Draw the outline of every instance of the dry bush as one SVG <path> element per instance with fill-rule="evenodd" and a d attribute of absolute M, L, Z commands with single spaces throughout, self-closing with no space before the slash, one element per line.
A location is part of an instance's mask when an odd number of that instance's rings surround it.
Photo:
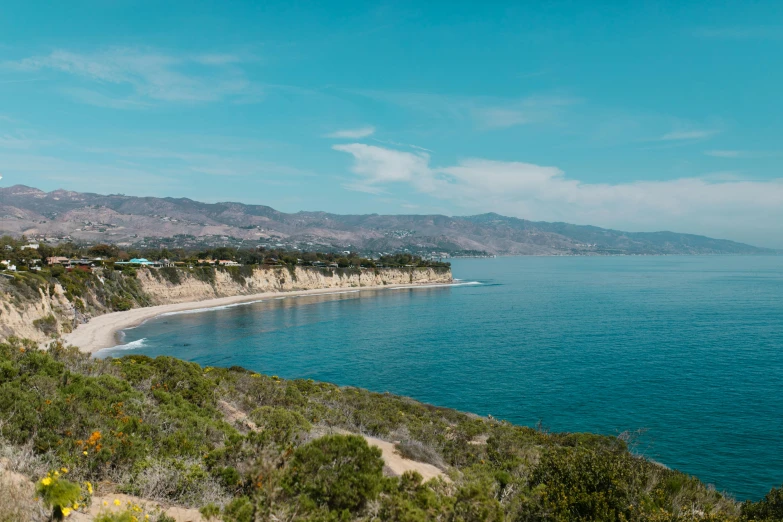
<path fill-rule="evenodd" d="M 35 522 L 47 520 L 47 514 L 42 505 L 34 500 L 34 486 L 26 477 L 10 471 L 5 468 L 5 462 L 0 462 L 0 522 L 15 522 L 26 521 Z"/>
<path fill-rule="evenodd" d="M 10 471 L 22 474 L 33 479 L 39 477 L 43 476 L 53 468 L 59 467 L 52 454 L 37 454 L 33 448 L 32 441 L 22 446 L 14 446 L 0 437 L 0 462 L 5 462 L 5 468 Z M 0 466 L 0 470 L 4 466 Z"/>
<path fill-rule="evenodd" d="M 215 478 L 208 474 L 197 459 L 178 459 L 174 460 L 152 460 L 147 462 L 142 469 L 132 475 L 128 474 L 116 478 L 120 488 L 132 494 L 145 499 L 173 503 L 189 507 L 198 507 L 212 503 L 221 506 L 226 504 L 232 499 Z"/>
<path fill-rule="evenodd" d="M 395 444 L 396 450 L 405 458 L 419 462 L 431 464 L 442 470 L 448 469 L 440 453 L 432 446 L 416 440 L 411 439 L 404 440 L 399 443 Z"/>

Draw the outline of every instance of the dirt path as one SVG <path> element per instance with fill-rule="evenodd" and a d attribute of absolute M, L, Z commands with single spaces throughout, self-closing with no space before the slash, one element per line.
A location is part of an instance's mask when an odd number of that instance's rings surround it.
<path fill-rule="evenodd" d="M 367 436 L 363 436 L 370 446 L 378 447 L 382 452 L 382 457 L 387 467 L 397 476 L 401 475 L 407 471 L 416 471 L 422 476 L 425 482 L 437 477 L 441 477 L 448 481 L 448 477 L 446 477 L 442 470 L 431 464 L 414 461 L 403 457 L 398 453 L 393 443 L 372 437 Z"/>
<path fill-rule="evenodd" d="M 365 435 L 361 435 L 369 445 L 377 447 L 381 450 L 383 459 L 386 466 L 395 476 L 399 476 L 408 471 L 416 471 L 422 476 L 425 482 L 431 479 L 438 477 L 449 480 L 442 470 L 431 464 L 415 461 L 404 457 L 398 453 L 393 443 Z M 230 423 L 236 424 L 245 429 L 259 431 L 255 424 L 249 420 L 246 414 L 231 404 L 221 400 L 217 403 L 219 408 Z M 317 430 L 313 433 L 318 437 L 325 435 L 330 432 L 348 435 L 353 433 L 343 429 Z"/>

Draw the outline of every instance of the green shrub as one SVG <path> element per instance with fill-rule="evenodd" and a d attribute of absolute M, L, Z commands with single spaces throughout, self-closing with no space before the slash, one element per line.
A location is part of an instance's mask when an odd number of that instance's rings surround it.
<path fill-rule="evenodd" d="M 762 499 L 755 503 L 748 501 L 742 504 L 741 512 L 742 519 L 748 521 L 783 521 L 783 486 L 780 488 L 774 488 Z"/>
<path fill-rule="evenodd" d="M 174 267 L 164 267 L 157 270 L 153 270 L 153 272 L 156 272 L 172 285 L 180 285 L 182 282 L 181 271 Z"/>
<path fill-rule="evenodd" d="M 253 522 L 255 511 L 253 504 L 248 497 L 238 497 L 226 506 L 223 511 L 223 522 Z"/>
<path fill-rule="evenodd" d="M 287 446 L 297 441 L 311 429 L 311 424 L 298 412 L 279 407 L 264 406 L 255 410 L 251 413 L 250 418 L 261 430 L 259 438 L 265 441 L 271 441 L 282 446 Z"/>
<path fill-rule="evenodd" d="M 129 299 L 119 296 L 113 296 L 110 301 L 111 307 L 114 311 L 125 311 L 129 310 L 133 308 L 133 302 Z"/>
<path fill-rule="evenodd" d="M 380 449 L 368 446 L 364 438 L 358 436 L 330 435 L 315 440 L 297 449 L 289 465 L 288 473 L 283 485 L 290 493 L 302 495 L 311 501 L 314 506 L 326 506 L 332 510 L 357 512 L 369 501 L 374 499 L 380 491 L 382 478 L 383 462 Z"/>
<path fill-rule="evenodd" d="M 220 508 L 214 504 L 210 503 L 202 507 L 199 511 L 204 518 L 208 521 L 216 519 L 220 516 Z"/>
<path fill-rule="evenodd" d="M 50 314 L 42 318 L 34 320 L 33 324 L 37 329 L 41 331 L 45 334 L 49 336 L 53 336 L 57 334 L 57 321 L 55 317 L 51 314 Z"/>

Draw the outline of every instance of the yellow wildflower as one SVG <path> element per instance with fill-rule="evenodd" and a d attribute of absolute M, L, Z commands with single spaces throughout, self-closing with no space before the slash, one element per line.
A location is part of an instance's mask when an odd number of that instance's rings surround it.
<path fill-rule="evenodd" d="M 86 487 L 86 488 L 89 494 L 92 494 L 93 492 L 93 487 L 92 485 L 89 481 L 85 483 Z"/>
<path fill-rule="evenodd" d="M 74 510 L 78 510 L 79 506 L 79 504 L 78 503 L 74 503 L 72 507 L 73 507 Z"/>
<path fill-rule="evenodd" d="M 108 502 L 107 501 L 103 501 L 103 505 L 106 506 L 108 506 Z"/>
<path fill-rule="evenodd" d="M 48 476 L 41 480 L 42 485 L 47 486 L 48 486 L 52 484 L 52 479 Z"/>
<path fill-rule="evenodd" d="M 88 452 L 87 451 L 83 451 L 83 455 L 88 455 Z"/>
<path fill-rule="evenodd" d="M 68 468 L 64 467 L 60 469 L 62 470 L 61 471 L 65 474 L 69 473 L 68 472 Z"/>
<path fill-rule="evenodd" d="M 116 506 L 120 506 L 121 505 L 121 501 L 119 499 L 115 499 L 114 501 L 114 505 Z"/>
<path fill-rule="evenodd" d="M 68 517 L 70 514 L 72 510 L 70 508 L 66 507 L 61 509 L 63 516 Z"/>

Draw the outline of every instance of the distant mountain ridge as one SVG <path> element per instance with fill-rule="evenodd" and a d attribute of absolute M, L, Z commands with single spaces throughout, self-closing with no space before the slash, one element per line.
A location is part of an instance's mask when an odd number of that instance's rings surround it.
<path fill-rule="evenodd" d="M 230 202 L 209 204 L 183 198 L 164 198 L 84 193 L 62 190 L 47 192 L 21 185 L 0 189 L 0 233 L 38 237 L 69 237 L 76 241 L 122 243 L 142 245 L 155 244 L 155 238 L 187 237 L 198 238 L 231 238 L 252 243 L 319 248 L 347 248 L 369 252 L 388 252 L 406 249 L 417 252 L 460 252 L 473 251 L 501 255 L 719 254 L 767 254 L 775 251 L 728 240 L 671 232 L 625 232 L 592 226 L 530 221 L 492 213 L 461 217 L 438 215 L 343 215 L 311 211 L 284 213 L 267 206 Z"/>

